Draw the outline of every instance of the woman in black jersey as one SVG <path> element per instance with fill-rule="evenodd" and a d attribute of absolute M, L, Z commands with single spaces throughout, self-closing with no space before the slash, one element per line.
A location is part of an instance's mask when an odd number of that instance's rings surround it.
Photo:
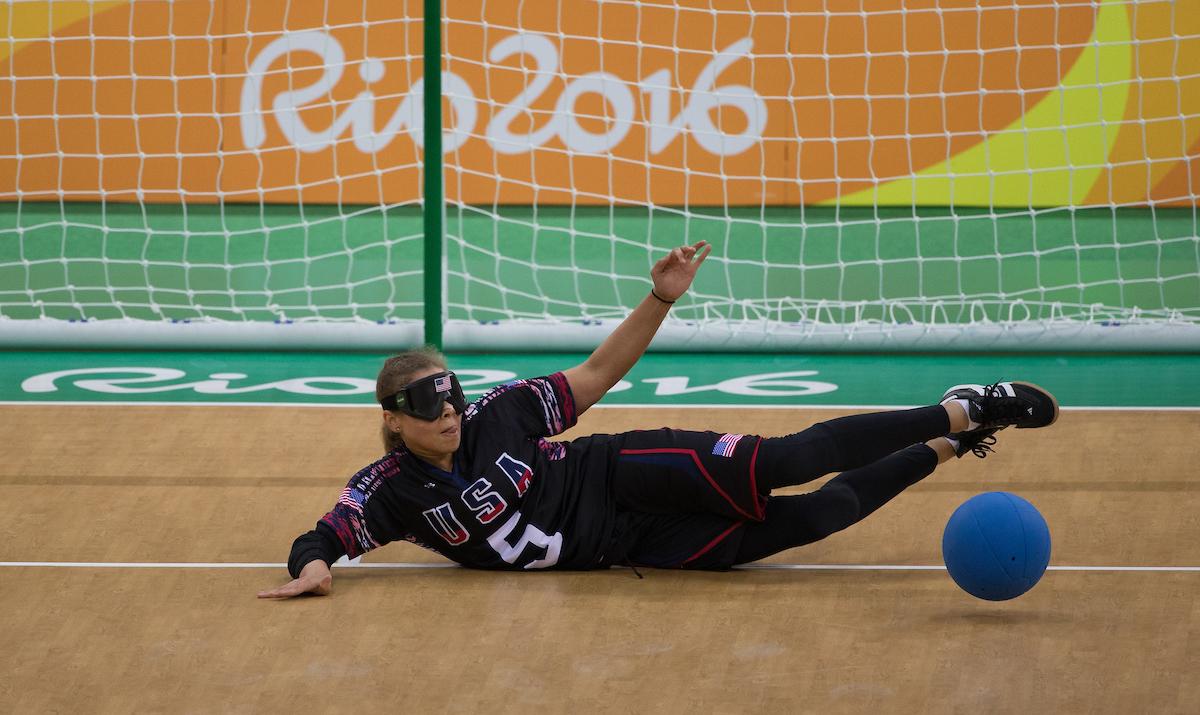
<path fill-rule="evenodd" d="M 954 455 L 987 455 L 999 429 L 1044 427 L 1056 421 L 1059 407 L 1049 392 L 1025 382 L 954 386 L 932 407 L 836 418 L 780 438 L 660 429 L 553 442 L 546 439 L 566 430 L 626 374 L 645 350 L 672 305 L 688 288 L 711 248 L 704 241 L 674 250 L 651 268 L 652 291 L 585 362 L 563 372 L 501 385 L 469 405 L 443 357 L 431 349 L 408 351 L 387 360 L 377 379 L 376 396 L 382 407 L 382 432 L 386 455 L 354 474 L 331 510 L 293 543 L 288 565 L 292 581 L 258 596 L 283 599 L 304 593 L 328 594 L 332 583 L 330 565 L 342 556 L 354 557 L 391 541 L 408 540 L 472 568 L 511 570 L 604 568 L 616 564 L 670 568 L 725 569 L 821 539 L 864 518 Z M 813 493 L 771 497 L 772 489 L 805 483 L 831 472 L 842 472 Z"/>

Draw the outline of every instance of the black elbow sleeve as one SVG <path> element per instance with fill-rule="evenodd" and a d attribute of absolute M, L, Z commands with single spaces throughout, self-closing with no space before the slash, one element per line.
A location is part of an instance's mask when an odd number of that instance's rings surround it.
<path fill-rule="evenodd" d="M 346 552 L 337 537 L 327 529 L 318 524 L 317 528 L 298 537 L 294 540 L 288 560 L 288 570 L 292 578 L 297 578 L 304 567 L 313 560 L 321 560 L 330 566 Z"/>

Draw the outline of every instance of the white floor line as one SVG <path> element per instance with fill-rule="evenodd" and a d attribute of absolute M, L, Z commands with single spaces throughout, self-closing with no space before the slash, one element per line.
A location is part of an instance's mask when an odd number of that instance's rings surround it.
<path fill-rule="evenodd" d="M 169 569 L 286 569 L 287 563 L 249 562 L 71 562 L 30 561 L 32 562 L 0 562 L 0 567 L 86 568 Z M 396 569 L 459 568 L 458 564 L 450 563 L 359 563 L 355 564 L 336 564 L 337 568 L 387 568 Z"/>
<path fill-rule="evenodd" d="M 825 564 L 750 564 L 736 567 L 740 569 L 781 570 L 854 570 L 877 571 L 944 571 L 946 567 L 938 565 L 881 565 Z M 1055 566 L 1051 565 L 1046 570 L 1054 571 L 1119 572 L 1200 572 L 1200 566 L 1085 566 L 1077 565 Z"/>
<path fill-rule="evenodd" d="M 285 569 L 287 564 L 262 562 L 68 562 L 46 561 L 9 561 L 0 563 L 0 567 L 21 568 L 109 568 L 154 569 Z M 739 565 L 738 569 L 757 570 L 863 571 L 943 571 L 946 567 L 939 565 L 816 564 L 772 564 Z M 1115 572 L 1191 572 L 1200 573 L 1200 566 L 1127 566 L 1085 565 L 1052 565 L 1047 568 L 1051 571 Z M 459 568 L 457 564 L 437 562 L 431 563 L 406 563 L 377 562 L 373 563 L 338 564 L 336 568 L 401 569 L 426 569 Z"/>

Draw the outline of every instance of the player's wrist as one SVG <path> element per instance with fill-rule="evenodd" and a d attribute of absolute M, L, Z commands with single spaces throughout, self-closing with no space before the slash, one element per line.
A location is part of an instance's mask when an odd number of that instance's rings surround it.
<path fill-rule="evenodd" d="M 672 300 L 669 300 L 661 295 L 653 288 L 652 288 L 650 292 L 651 296 L 663 304 L 672 305 L 676 302 L 677 298 Z"/>

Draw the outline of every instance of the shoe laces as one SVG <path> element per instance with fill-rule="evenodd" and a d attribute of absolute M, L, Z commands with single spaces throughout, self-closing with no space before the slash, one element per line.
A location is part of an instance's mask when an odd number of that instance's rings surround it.
<path fill-rule="evenodd" d="M 994 453 L 993 445 L 997 444 L 997 439 L 994 433 L 981 438 L 970 447 L 970 452 L 979 458 L 985 458 L 988 453 Z"/>
<path fill-rule="evenodd" d="M 980 400 L 980 406 L 982 414 L 986 422 L 1008 421 L 1023 418 L 1026 414 L 1026 406 L 1023 400 L 1007 396 L 999 387 L 1000 382 L 984 387 L 984 392 Z"/>

